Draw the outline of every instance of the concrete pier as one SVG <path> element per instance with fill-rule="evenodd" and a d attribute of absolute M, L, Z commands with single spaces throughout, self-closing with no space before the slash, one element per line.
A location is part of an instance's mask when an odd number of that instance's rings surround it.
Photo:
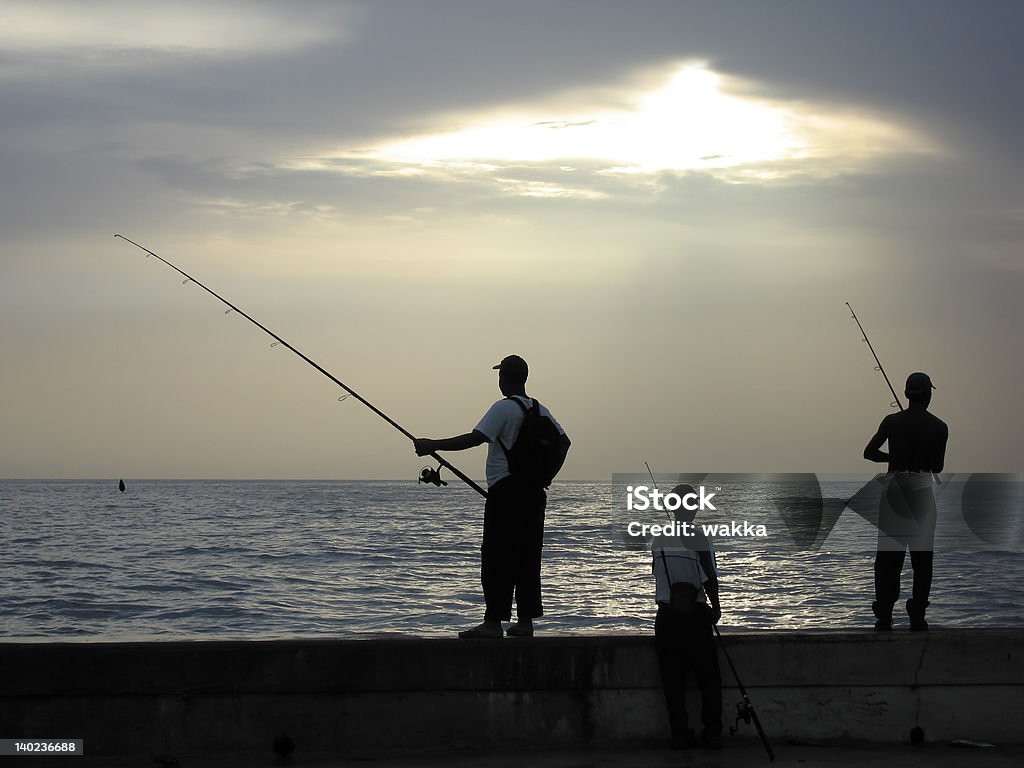
<path fill-rule="evenodd" d="M 610 747 L 665 740 L 667 727 L 652 636 L 566 636 L 500 640 L 410 639 L 131 643 L 0 643 L 0 738 L 83 738 L 87 757 L 270 754 L 273 739 L 288 737 L 299 753 L 338 755 L 417 750 L 535 747 Z M 1004 744 L 1022 741 L 1018 709 L 1024 698 L 1024 630 L 962 631 L 917 633 L 831 632 L 726 633 L 725 641 L 767 731 L 774 741 L 851 739 L 903 743 L 917 726 L 928 740 L 974 739 Z M 722 658 L 727 723 L 741 697 Z M 755 739 L 753 726 L 740 724 L 740 733 Z M 690 713 L 700 712 L 695 698 Z"/>

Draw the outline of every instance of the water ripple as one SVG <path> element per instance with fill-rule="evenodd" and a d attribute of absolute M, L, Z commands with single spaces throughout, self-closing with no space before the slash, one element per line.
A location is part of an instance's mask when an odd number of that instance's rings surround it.
<path fill-rule="evenodd" d="M 124 496 L 109 482 L 0 481 L 0 574 L 0 635 L 7 637 L 87 637 L 108 639 L 259 638 L 310 636 L 358 637 L 406 634 L 447 636 L 480 620 L 483 608 L 478 572 L 482 509 L 478 496 L 462 488 L 431 489 L 404 482 L 132 482 Z M 565 483 L 552 490 L 548 513 L 543 572 L 546 633 L 651 632 L 653 623 L 650 553 L 621 546 L 611 509 L 611 489 L 608 483 Z M 756 629 L 864 627 L 870 623 L 874 540 L 853 520 L 842 519 L 842 532 L 823 551 L 806 552 L 760 540 L 718 541 L 725 626 Z M 930 619 L 936 626 L 1020 626 L 1024 620 L 1018 608 L 1024 600 L 1024 558 L 1016 552 L 979 552 L 978 547 L 948 547 L 938 553 Z M 1000 574 L 999 590 L 986 589 L 992 571 Z"/>

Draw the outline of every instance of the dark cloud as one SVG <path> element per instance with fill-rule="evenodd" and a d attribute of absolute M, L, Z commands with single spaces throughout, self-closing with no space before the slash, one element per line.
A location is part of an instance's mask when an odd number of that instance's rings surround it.
<path fill-rule="evenodd" d="M 118 114 L 147 119 L 191 118 L 270 131 L 284 128 L 302 135 L 356 135 L 377 132 L 429 113 L 530 98 L 555 89 L 607 83 L 638 69 L 682 58 L 707 57 L 721 69 L 767 84 L 774 92 L 800 98 L 831 98 L 930 115 L 959 113 L 985 124 L 985 115 L 995 111 L 1004 130 L 1020 116 L 1020 79 L 1013 76 L 1024 19 L 1024 7 L 1013 3 L 904 2 L 842 4 L 789 0 L 771 3 L 621 3 L 375 2 L 362 5 L 352 21 L 338 19 L 339 42 L 296 49 L 225 57 L 147 52 L 121 52 L 121 67 L 61 71 L 65 96 L 119 104 Z M 51 77 L 47 86 L 59 99 L 62 86 Z"/>
<path fill-rule="evenodd" d="M 117 65 L 76 67 L 72 54 L 23 53 L 19 70 L 40 75 L 0 79 L 5 117 L 0 130 L 7 136 L 58 122 L 77 128 L 83 136 L 177 125 L 236 133 L 238 151 L 250 156 L 316 141 L 353 149 L 373 137 L 419 129 L 431 115 L 529 99 L 565 89 L 620 82 L 646 68 L 685 58 L 709 58 L 718 69 L 755 81 L 775 96 L 834 101 L 915 119 L 974 154 L 993 155 L 1016 150 L 1016 137 L 1024 131 L 1024 101 L 1015 59 L 1024 35 L 1024 5 L 996 2 L 819 3 L 808 0 L 769 3 L 621 3 L 375 2 L 356 5 L 359 12 L 330 19 L 330 3 L 300 4 L 299 8 L 337 26 L 338 41 L 289 50 L 253 51 L 227 56 L 168 51 L 110 51 L 103 54 Z"/>

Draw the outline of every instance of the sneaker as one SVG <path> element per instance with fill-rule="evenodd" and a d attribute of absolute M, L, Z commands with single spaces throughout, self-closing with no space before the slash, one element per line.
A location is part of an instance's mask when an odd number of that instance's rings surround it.
<path fill-rule="evenodd" d="M 458 633 L 458 636 L 463 639 L 501 639 L 504 634 L 502 627 L 498 624 L 496 629 L 489 625 L 486 622 L 478 626 Z"/>
<path fill-rule="evenodd" d="M 930 603 L 926 602 L 922 605 L 917 602 L 912 598 L 907 600 L 906 605 L 906 610 L 910 619 L 910 631 L 928 631 L 928 624 L 925 618 L 925 610 Z"/>
<path fill-rule="evenodd" d="M 534 637 L 534 628 L 531 622 L 528 624 L 522 621 L 520 621 L 510 626 L 506 631 L 506 634 L 510 637 Z"/>
<path fill-rule="evenodd" d="M 877 602 L 872 602 L 872 611 L 876 618 L 874 626 L 876 631 L 889 631 L 893 628 L 892 606 L 883 606 Z"/>

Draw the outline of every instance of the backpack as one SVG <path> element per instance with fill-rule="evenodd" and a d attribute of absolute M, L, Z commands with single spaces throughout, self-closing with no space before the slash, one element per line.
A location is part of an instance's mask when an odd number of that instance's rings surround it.
<path fill-rule="evenodd" d="M 533 486 L 547 488 L 564 463 L 570 444 L 569 438 L 561 433 L 550 418 L 541 414 L 539 401 L 533 399 L 530 408 L 513 395 L 506 398 L 515 401 L 524 411 L 524 419 L 516 440 L 510 448 L 498 441 L 505 453 L 511 475 Z"/>

